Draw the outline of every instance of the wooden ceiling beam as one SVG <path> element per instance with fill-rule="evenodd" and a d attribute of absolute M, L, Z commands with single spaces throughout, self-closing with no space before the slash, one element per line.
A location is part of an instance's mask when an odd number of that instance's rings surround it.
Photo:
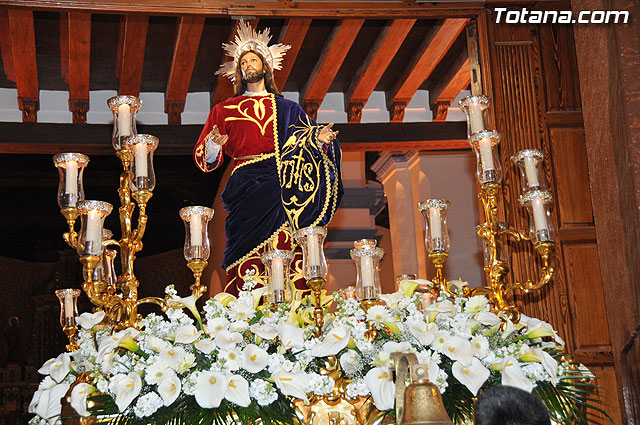
<path fill-rule="evenodd" d="M 309 28 L 312 20 L 311 18 L 292 18 L 287 21 L 280 34 L 278 41 L 280 43 L 291 46 L 282 62 L 282 69 L 274 72 L 274 79 L 279 90 L 283 90 L 290 73 L 293 67 L 299 52 Z"/>
<path fill-rule="evenodd" d="M 344 96 L 346 109 L 349 123 L 355 123 L 360 122 L 363 107 L 367 102 L 371 94 L 409 32 L 415 23 L 417 19 L 398 19 L 388 21 L 379 35 L 371 47 L 367 56 L 356 72 L 351 83 Z"/>
<path fill-rule="evenodd" d="M 59 41 L 60 43 L 60 59 L 61 75 L 64 81 L 68 84 L 69 82 L 69 22 L 68 18 L 69 16 L 69 12 L 62 12 L 59 17 L 60 19 L 59 25 L 60 33 Z"/>
<path fill-rule="evenodd" d="M 429 92 L 429 105 L 433 113 L 433 121 L 445 121 L 448 113 L 448 109 L 453 101 L 461 91 L 466 89 L 470 84 L 471 79 L 470 74 L 469 60 L 465 51 L 463 55 L 459 55 L 454 66 L 450 68 L 449 72 L 441 78 Z"/>
<path fill-rule="evenodd" d="M 190 83 L 197 55 L 205 19 L 203 16 L 184 16 L 179 19 L 179 26 L 174 49 L 172 62 L 165 94 L 165 111 L 168 115 L 168 124 L 181 124 L 181 114 L 184 109 L 186 98 Z"/>
<path fill-rule="evenodd" d="M 303 107 L 308 115 L 314 119 L 317 119 L 317 111 L 334 79 L 364 22 L 364 19 L 344 19 L 336 24 L 326 42 L 323 50 L 318 61 L 310 74 L 306 84 L 300 93 L 300 99 Z"/>
<path fill-rule="evenodd" d="M 249 7 L 246 0 L 227 1 L 205 0 L 182 0 L 178 2 L 174 0 L 112 0 L 98 1 L 76 0 L 19 0 L 20 6 L 45 10 L 65 10 L 80 9 L 86 11 L 121 14 L 133 13 L 182 15 L 191 14 L 231 16 L 245 16 L 249 14 L 256 17 L 283 18 L 293 17 L 330 18 L 364 18 L 377 19 L 422 18 L 434 19 L 452 17 L 468 17 L 477 15 L 483 11 L 484 5 L 483 1 L 415 2 L 381 1 L 353 2 L 345 1 L 340 2 L 326 1 L 290 1 L 264 0 L 252 1 Z M 0 5 L 16 7 L 16 0 L 0 0 Z"/>
<path fill-rule="evenodd" d="M 91 24 L 91 12 L 69 12 L 67 16 L 68 30 L 67 34 L 73 34 L 73 37 L 67 37 L 68 41 L 68 55 L 66 59 L 68 66 L 69 98 L 68 102 L 71 113 L 72 111 L 73 123 L 86 123 L 86 114 L 89 109 L 90 58 Z"/>
<path fill-rule="evenodd" d="M 116 73 L 119 80 L 119 88 L 118 93 L 121 95 L 129 95 L 139 97 L 143 71 L 145 48 L 149 17 L 146 15 L 127 15 L 122 20 L 121 25 L 120 38 L 118 48 L 118 56 Z"/>
<path fill-rule="evenodd" d="M 216 75 L 213 84 L 211 98 L 211 106 L 212 106 L 233 96 L 234 94 L 233 84 L 230 79 L 222 75 Z M 230 42 L 234 40 L 239 22 L 239 20 L 234 20 L 228 33 L 227 42 Z M 221 56 L 219 62 L 221 64 L 232 59 L 226 55 L 225 49 L 221 49 Z M 255 29 L 259 23 L 259 19 L 255 19 L 246 21 Z M 217 71 L 217 69 L 212 71 Z"/>
<path fill-rule="evenodd" d="M 5 74 L 8 80 L 15 82 L 15 75 L 10 31 L 4 30 L 6 31 L 0 31 L 0 53 L 2 60 Z M 9 21 L 8 10 L 3 7 L 0 11 L 0 28 L 4 28 L 6 29 L 10 27 Z"/>
<path fill-rule="evenodd" d="M 35 38 L 33 16 L 33 11 L 26 9 L 8 9 L 9 29 L 11 37 L 11 42 L 15 77 L 18 95 L 18 105 L 22 113 L 23 122 L 36 122 L 39 108 L 39 92 L 35 45 Z"/>
<path fill-rule="evenodd" d="M 387 107 L 390 113 L 390 122 L 402 122 L 405 108 L 422 83 L 427 79 L 440 61 L 445 55 L 465 26 L 468 19 L 464 18 L 453 18 L 436 25 L 417 50 L 415 55 L 408 65 L 405 72 L 401 74 L 393 88 L 387 95 Z"/>
<path fill-rule="evenodd" d="M 340 131 L 340 140 L 343 151 L 369 151 L 392 150 L 469 150 L 465 121 L 453 122 L 372 123 L 362 124 L 335 124 L 334 128 Z M 0 122 L 0 154 L 54 154 L 60 152 L 80 152 L 90 155 L 113 155 L 114 151 L 110 143 L 104 141 L 109 139 L 114 126 L 107 124 L 89 124 L 83 125 L 43 123 L 31 124 Z M 197 139 L 202 129 L 202 125 L 183 125 L 177 126 L 140 124 L 136 127 L 140 133 L 152 134 L 162 140 L 156 153 L 160 155 L 192 155 L 193 141 Z"/>

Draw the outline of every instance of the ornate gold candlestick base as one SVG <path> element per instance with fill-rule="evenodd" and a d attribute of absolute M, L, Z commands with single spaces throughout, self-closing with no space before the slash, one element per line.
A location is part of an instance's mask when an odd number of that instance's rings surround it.
<path fill-rule="evenodd" d="M 79 216 L 79 210 L 75 207 L 67 207 L 60 210 L 61 213 L 65 218 L 68 224 L 69 230 L 63 234 L 63 240 L 70 246 L 75 249 L 77 245 L 77 234 L 74 229 L 76 220 Z"/>
<path fill-rule="evenodd" d="M 206 260 L 198 259 L 194 259 L 187 262 L 187 266 L 192 270 L 194 276 L 195 282 L 190 288 L 193 294 L 196 298 L 200 298 L 207 290 L 207 286 L 202 284 L 201 283 L 201 277 L 204 270 L 207 267 L 208 263 Z"/>
<path fill-rule="evenodd" d="M 314 322 L 318 330 L 315 332 L 319 335 L 322 328 L 324 324 L 324 311 L 322 307 L 322 303 L 321 298 L 322 294 L 322 290 L 326 282 L 325 278 L 317 277 L 318 278 L 313 278 L 307 281 L 307 286 L 310 288 L 314 295 L 315 299 L 314 318 Z"/>
<path fill-rule="evenodd" d="M 75 340 L 75 335 L 77 332 L 77 326 L 69 326 L 69 325 L 63 327 L 63 332 L 67 335 L 69 342 L 70 343 L 66 345 L 66 349 L 70 352 L 73 352 L 79 349 L 79 347 Z"/>
<path fill-rule="evenodd" d="M 433 282 L 438 292 L 435 296 L 439 295 L 439 292 L 444 290 L 449 293 L 450 292 L 446 284 L 446 280 L 443 274 L 443 267 L 446 260 L 448 256 L 448 252 L 432 252 L 427 255 L 434 265 L 436 273 L 435 277 L 433 278 Z"/>

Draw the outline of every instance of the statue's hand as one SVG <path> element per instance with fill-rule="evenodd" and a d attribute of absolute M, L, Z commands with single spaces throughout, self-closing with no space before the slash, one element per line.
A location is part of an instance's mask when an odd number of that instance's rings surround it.
<path fill-rule="evenodd" d="M 335 123 L 331 123 L 323 127 L 318 136 L 318 140 L 322 142 L 323 143 L 327 144 L 334 140 L 337 136 L 339 132 L 340 131 L 332 131 L 331 129 L 334 124 Z"/>
<path fill-rule="evenodd" d="M 226 135 L 220 134 L 219 129 L 218 131 L 217 125 L 214 125 L 212 130 L 207 137 L 210 140 L 217 145 L 222 146 L 228 141 L 228 135 Z"/>

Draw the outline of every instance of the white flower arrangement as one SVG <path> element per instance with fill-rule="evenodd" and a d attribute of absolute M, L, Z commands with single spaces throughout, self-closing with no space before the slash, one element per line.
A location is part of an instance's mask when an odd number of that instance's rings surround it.
<path fill-rule="evenodd" d="M 319 333 L 313 321 L 311 300 L 296 292 L 293 302 L 272 308 L 259 304 L 265 289 L 261 288 L 241 292 L 237 298 L 228 294 L 219 294 L 205 303 L 202 316 L 196 308 L 194 297 L 179 298 L 171 285 L 166 290 L 172 301 L 165 317 L 151 313 L 140 321 L 137 329 L 129 328 L 114 332 L 113 326 L 102 324 L 104 313 L 84 314 L 79 317 L 78 350 L 47 361 L 39 371 L 45 376 L 34 396 L 28 411 L 35 414 L 31 425 L 60 424 L 60 398 L 70 390 L 71 405 L 80 416 L 118 415 L 128 418 L 130 424 L 169 423 L 179 416 L 186 424 L 189 418 L 254 418 L 260 416 L 265 424 L 277 422 L 291 423 L 295 414 L 294 401 L 312 402 L 332 392 L 337 382 L 321 370 L 327 359 L 337 358 L 348 400 L 371 398 L 376 409 L 383 412 L 394 409 L 395 388 L 390 367 L 391 352 L 415 353 L 420 363 L 427 364 L 429 379 L 438 387 L 454 423 L 469 419 L 474 397 L 482 391 L 500 384 L 513 386 L 542 395 L 575 393 L 577 378 L 591 378 L 589 371 L 555 360 L 564 350 L 564 342 L 548 323 L 523 315 L 518 323 L 493 313 L 485 296 L 447 298 L 446 292 L 425 308 L 420 294 L 412 292 L 418 284 L 413 281 L 396 293 L 381 296 L 382 302 L 365 311 L 357 301 L 344 299 L 337 293 L 325 298 L 333 304 L 325 316 L 325 323 Z M 546 403 L 553 413 L 553 403 Z"/>

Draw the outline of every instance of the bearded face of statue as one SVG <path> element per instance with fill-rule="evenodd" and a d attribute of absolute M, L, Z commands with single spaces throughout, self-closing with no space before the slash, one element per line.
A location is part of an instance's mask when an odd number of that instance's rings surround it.
<path fill-rule="evenodd" d="M 264 69 L 263 63 L 261 59 L 258 55 L 253 52 L 249 51 L 242 56 L 239 64 L 241 69 L 243 80 L 248 83 L 256 83 L 263 79 L 265 74 Z"/>

